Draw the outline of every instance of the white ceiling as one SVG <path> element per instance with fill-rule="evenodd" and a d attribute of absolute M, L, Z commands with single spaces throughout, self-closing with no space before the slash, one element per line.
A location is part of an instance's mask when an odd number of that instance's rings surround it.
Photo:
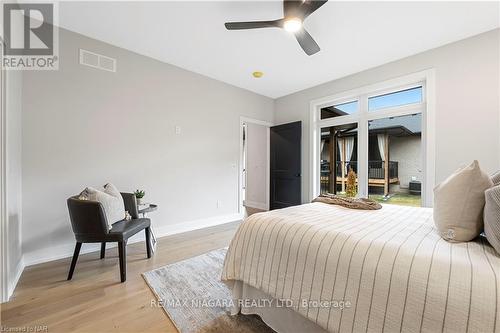
<path fill-rule="evenodd" d="M 328 2 L 306 20 L 305 26 L 321 47 L 319 54 L 308 57 L 300 48 L 293 36 L 283 30 L 274 28 L 242 31 L 227 31 L 223 25 L 225 21 L 277 19 L 282 17 L 282 3 L 274 1 L 243 2 L 239 1 L 167 2 L 62 2 L 59 6 L 59 26 L 106 42 L 270 97 L 275 98 L 408 56 L 499 27 L 499 2 Z M 255 70 L 263 71 L 265 76 L 257 80 L 250 75 Z"/>

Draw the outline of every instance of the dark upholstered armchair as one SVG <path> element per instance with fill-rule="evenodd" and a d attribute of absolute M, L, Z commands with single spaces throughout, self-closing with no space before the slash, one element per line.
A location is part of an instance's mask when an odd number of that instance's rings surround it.
<path fill-rule="evenodd" d="M 139 218 L 136 200 L 134 193 L 121 193 L 125 204 L 125 208 L 131 216 L 131 220 L 125 220 L 114 223 L 111 230 L 108 230 L 108 226 L 104 210 L 101 203 L 95 201 L 79 200 L 77 196 L 71 197 L 67 201 L 72 227 L 76 240 L 76 245 L 68 276 L 68 280 L 72 279 L 73 274 L 78 258 L 82 243 L 101 243 L 100 259 L 104 259 L 105 255 L 106 242 L 118 242 L 121 282 L 126 281 L 126 246 L 128 238 L 145 229 L 147 258 L 151 258 L 150 237 L 150 220 L 147 218 Z"/>

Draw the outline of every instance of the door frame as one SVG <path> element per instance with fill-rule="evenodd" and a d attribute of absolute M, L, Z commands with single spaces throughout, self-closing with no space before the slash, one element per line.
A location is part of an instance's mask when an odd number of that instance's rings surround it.
<path fill-rule="evenodd" d="M 269 211 L 270 191 L 270 127 L 274 126 L 274 124 L 270 122 L 247 117 L 243 116 L 240 116 L 239 127 L 239 152 L 238 175 L 238 213 L 243 216 L 243 194 L 242 190 L 243 178 L 242 174 L 243 162 L 243 123 L 250 123 L 267 127 L 267 137 L 266 142 L 267 148 L 266 153 L 267 157 L 266 161 L 266 202 L 265 209 Z"/>
<path fill-rule="evenodd" d="M 0 302 L 6 302 L 9 298 L 9 266 L 8 243 L 8 236 L 9 232 L 8 227 L 8 216 L 7 209 L 8 205 L 7 200 L 7 137 L 6 92 L 7 75 L 6 70 L 0 68 L 0 249 L 1 271 L 1 279 Z M 2 60 L 3 48 L 3 43 L 0 43 L 0 60 Z"/>
<path fill-rule="evenodd" d="M 424 108 L 418 106 L 419 113 L 422 113 L 422 144 L 421 157 L 423 168 L 422 189 L 422 207 L 433 207 L 433 190 L 435 182 L 435 69 L 429 69 L 385 81 L 313 100 L 310 103 L 310 130 L 309 155 L 310 160 L 309 199 L 312 200 L 319 195 L 320 188 L 319 165 L 321 127 L 335 126 L 344 123 L 358 123 L 358 158 L 360 162 L 358 166 L 358 173 L 359 185 L 358 192 L 360 196 L 368 196 L 368 171 L 365 166 L 368 162 L 368 120 L 407 115 L 414 113 L 418 108 L 414 105 L 407 105 L 365 114 L 360 113 L 322 120 L 319 118 L 321 108 L 331 105 L 351 101 L 355 98 L 359 100 L 358 104 L 359 110 L 367 110 L 367 97 L 376 94 L 382 94 L 421 84 L 423 88 L 423 100 Z"/>

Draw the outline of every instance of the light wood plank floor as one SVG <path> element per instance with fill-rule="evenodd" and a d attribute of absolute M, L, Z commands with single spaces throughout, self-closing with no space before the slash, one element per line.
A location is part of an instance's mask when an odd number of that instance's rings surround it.
<path fill-rule="evenodd" d="M 106 250 L 106 258 L 100 261 L 98 252 L 80 255 L 72 281 L 66 281 L 70 262 L 69 258 L 27 267 L 23 273 L 13 296 L 10 301 L 1 305 L 1 327 L 48 326 L 48 332 L 178 332 L 161 308 L 151 306 L 151 301 L 156 299 L 143 279 L 141 273 L 184 259 L 227 246 L 235 233 L 239 223 L 235 222 L 214 227 L 166 237 L 159 239 L 156 252 L 151 259 L 147 260 L 144 242 L 127 245 L 127 281 L 120 284 L 117 248 Z"/>

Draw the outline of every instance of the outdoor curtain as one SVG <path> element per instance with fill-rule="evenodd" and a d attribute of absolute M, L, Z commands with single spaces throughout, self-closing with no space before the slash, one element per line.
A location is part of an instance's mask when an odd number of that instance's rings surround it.
<path fill-rule="evenodd" d="M 355 137 L 352 136 L 344 138 L 345 142 L 346 150 L 346 162 L 349 162 L 351 159 L 354 147 L 354 138 Z"/>
<path fill-rule="evenodd" d="M 379 134 L 377 135 L 378 145 L 379 151 L 381 156 L 381 160 L 385 161 L 385 148 L 386 144 L 387 136 L 386 134 Z"/>
<path fill-rule="evenodd" d="M 339 151 L 340 153 L 340 158 L 342 162 L 349 162 L 351 158 L 353 152 L 354 146 L 354 138 L 355 137 L 352 136 L 348 137 L 342 138 L 342 140 L 338 140 Z M 344 158 L 344 153 L 343 149 L 344 147 L 343 142 L 345 142 L 346 153 L 345 156 L 345 161 Z"/>

